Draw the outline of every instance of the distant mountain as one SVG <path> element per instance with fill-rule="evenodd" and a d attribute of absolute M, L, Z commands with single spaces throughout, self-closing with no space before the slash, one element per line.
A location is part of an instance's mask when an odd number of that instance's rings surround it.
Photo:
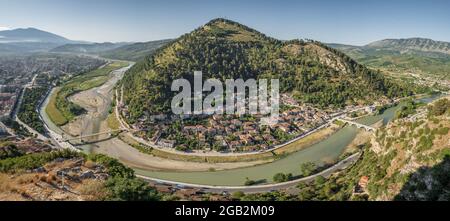
<path fill-rule="evenodd" d="M 431 75 L 434 77 L 450 79 L 450 43 L 421 38 L 411 38 L 409 39 L 387 39 L 371 43 L 364 46 L 357 46 L 338 44 L 328 44 L 328 45 L 345 53 L 354 59 L 372 68 L 385 70 L 394 73 L 407 73 Z"/>
<path fill-rule="evenodd" d="M 115 59 L 124 60 L 137 61 L 142 59 L 146 56 L 151 54 L 161 47 L 173 40 L 156 40 L 158 41 L 153 41 L 142 43 L 138 43 L 126 45 L 107 51 L 102 52 L 101 55 L 103 57 Z"/>
<path fill-rule="evenodd" d="M 12 30 L 0 31 L 0 43 L 25 43 L 23 42 L 32 43 L 52 43 L 63 44 L 70 43 L 74 42 L 58 35 L 48 32 L 33 28 L 27 28 L 25 29 L 16 29 Z"/>
<path fill-rule="evenodd" d="M 192 80 L 194 71 L 201 70 L 205 79 L 214 78 L 221 80 L 242 78 L 243 79 L 279 79 L 281 93 L 292 93 L 299 101 L 314 104 L 320 107 L 342 107 L 350 104 L 371 103 L 377 99 L 401 96 L 411 94 L 411 90 L 386 78 L 381 74 L 370 70 L 359 64 L 344 54 L 319 42 L 295 40 L 289 41 L 282 41 L 268 37 L 262 33 L 238 23 L 224 19 L 215 19 L 191 32 L 182 36 L 160 48 L 149 57 L 136 63 L 125 75 L 121 82 L 124 87 L 124 100 L 129 109 L 129 121 L 133 122 L 144 114 L 170 113 L 171 100 L 175 93 L 171 91 L 171 84 L 173 80 L 181 78 Z"/>
<path fill-rule="evenodd" d="M 0 31 L 0 54 L 11 53 L 23 53 L 41 51 L 46 51 L 50 49 L 64 44 L 74 43 L 78 43 L 80 42 L 73 41 L 58 35 L 48 32 L 33 28 L 28 28 L 24 29 L 16 29 L 10 30 Z"/>
<path fill-rule="evenodd" d="M 450 42 L 435 41 L 431 39 L 419 38 L 410 38 L 406 39 L 387 39 L 379 41 L 374 42 L 367 45 L 364 47 L 376 49 L 393 50 L 399 51 L 404 53 L 410 51 L 433 52 L 439 53 L 450 54 Z"/>
<path fill-rule="evenodd" d="M 103 43 L 82 44 L 67 44 L 60 46 L 57 47 L 49 51 L 53 52 L 74 53 L 81 53 L 94 54 L 110 50 L 116 49 L 123 46 L 131 44 L 129 43 L 114 43 L 107 42 Z"/>

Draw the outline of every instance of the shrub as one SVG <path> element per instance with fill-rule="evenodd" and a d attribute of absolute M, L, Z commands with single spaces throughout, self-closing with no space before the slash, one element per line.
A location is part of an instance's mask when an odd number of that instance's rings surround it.
<path fill-rule="evenodd" d="M 300 169 L 302 176 L 306 177 L 311 175 L 317 168 L 315 164 L 311 162 L 309 162 L 301 164 Z"/>
<path fill-rule="evenodd" d="M 277 183 L 286 182 L 293 179 L 293 177 L 291 173 L 286 174 L 282 173 L 278 173 L 274 175 L 273 180 L 273 181 Z"/>
<path fill-rule="evenodd" d="M 252 180 L 251 180 L 247 177 L 245 182 L 244 185 L 247 186 L 251 186 L 256 184 L 256 181 Z"/>
<path fill-rule="evenodd" d="M 108 171 L 108 174 L 114 177 L 119 176 L 117 177 L 130 178 L 134 178 L 134 171 L 131 169 L 125 166 L 117 160 L 107 156 L 100 154 L 92 154 L 87 156 L 87 158 L 92 161 L 102 165 L 106 167 Z"/>
<path fill-rule="evenodd" d="M 107 199 L 117 201 L 156 201 L 160 199 L 160 197 L 154 189 L 148 186 L 148 184 L 141 180 L 137 179 L 131 179 L 119 177 L 116 176 L 108 179 L 105 185 L 109 193 Z"/>
<path fill-rule="evenodd" d="M 0 160 L 0 172 L 7 172 L 19 170 L 27 170 L 32 169 L 43 166 L 45 164 L 54 160 L 58 158 L 62 158 L 67 159 L 81 156 L 81 154 L 73 151 L 67 150 L 56 151 L 26 155 L 14 158 L 10 158 L 2 160 Z"/>
<path fill-rule="evenodd" d="M 246 195 L 241 191 L 236 191 L 238 192 L 234 192 L 232 195 L 232 198 L 235 199 L 240 199 Z"/>
<path fill-rule="evenodd" d="M 447 112 L 450 108 L 450 100 L 446 99 L 442 99 L 440 100 L 439 100 L 429 107 L 430 114 L 433 116 L 438 116 L 442 115 Z"/>

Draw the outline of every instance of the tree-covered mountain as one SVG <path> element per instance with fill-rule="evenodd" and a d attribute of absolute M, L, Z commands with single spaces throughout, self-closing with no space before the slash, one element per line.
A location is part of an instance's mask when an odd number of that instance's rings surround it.
<path fill-rule="evenodd" d="M 431 75 L 438 78 L 450 78 L 450 43 L 446 42 L 436 41 L 430 39 L 416 38 L 411 38 L 409 39 L 388 39 L 375 42 L 362 46 L 357 46 L 337 44 L 329 44 L 329 46 L 342 51 L 359 62 L 375 69 L 382 69 L 389 72 L 398 73 L 407 73 Z"/>
<path fill-rule="evenodd" d="M 172 40 L 156 40 L 158 41 L 153 41 L 141 43 L 137 43 L 125 45 L 122 46 L 117 48 L 108 50 L 101 53 L 100 53 L 102 57 L 110 58 L 114 59 L 134 61 L 138 61 L 142 59 L 146 56 L 151 54 L 157 50 L 159 48 L 165 45 L 171 41 Z"/>
<path fill-rule="evenodd" d="M 194 71 L 202 71 L 204 78 L 216 78 L 221 80 L 242 78 L 269 79 L 280 79 L 280 93 L 290 93 L 300 101 L 314 104 L 321 107 L 342 107 L 348 104 L 355 104 L 370 103 L 377 99 L 385 97 L 395 97 L 411 94 L 410 90 L 403 86 L 386 79 L 382 74 L 368 69 L 344 54 L 319 42 L 298 40 L 282 41 L 269 37 L 257 31 L 233 21 L 222 19 L 215 19 L 189 33 L 182 36 L 156 51 L 153 55 L 147 57 L 128 71 L 122 81 L 124 88 L 124 100 L 129 109 L 132 121 L 141 116 L 144 112 L 153 113 L 169 112 L 171 100 L 175 93 L 170 90 L 172 81 L 179 78 L 192 79 Z"/>
<path fill-rule="evenodd" d="M 120 47 L 131 44 L 129 43 L 114 43 L 106 42 L 104 43 L 80 44 L 66 44 L 55 48 L 50 51 L 53 52 L 73 53 L 77 53 L 96 54 L 103 52 L 119 48 Z"/>

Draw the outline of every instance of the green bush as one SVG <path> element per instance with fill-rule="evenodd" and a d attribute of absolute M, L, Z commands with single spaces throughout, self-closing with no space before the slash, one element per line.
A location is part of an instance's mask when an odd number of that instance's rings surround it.
<path fill-rule="evenodd" d="M 278 173 L 274 175 L 273 180 L 273 181 L 277 183 L 286 182 L 293 179 L 293 177 L 291 173 L 286 174 L 282 173 Z"/>
<path fill-rule="evenodd" d="M 161 199 L 161 197 L 154 188 L 152 188 L 145 182 L 141 180 L 135 178 L 131 179 L 123 177 L 116 176 L 108 179 L 105 185 L 109 192 L 109 196 L 106 200 L 119 201 L 156 201 Z"/>
<path fill-rule="evenodd" d="M 134 171 L 131 169 L 125 166 L 117 160 L 102 154 L 92 154 L 87 157 L 87 158 L 106 167 L 108 171 L 108 174 L 114 177 L 130 178 L 134 178 Z"/>
<path fill-rule="evenodd" d="M 310 162 L 305 163 L 301 164 L 300 168 L 301 174 L 302 176 L 306 177 L 311 175 L 317 168 L 317 167 L 314 163 Z"/>
<path fill-rule="evenodd" d="M 6 143 L 0 143 L 0 160 L 16 157 L 22 156 L 23 154 L 14 144 L 9 142 L 4 142 Z"/>
<path fill-rule="evenodd" d="M 65 149 L 65 150 L 56 151 L 50 152 L 39 153 L 26 155 L 18 157 L 5 159 L 0 161 L 0 172 L 9 172 L 21 170 L 25 170 L 34 169 L 42 166 L 47 163 L 59 158 L 69 159 L 70 158 L 83 156 L 80 153 Z"/>

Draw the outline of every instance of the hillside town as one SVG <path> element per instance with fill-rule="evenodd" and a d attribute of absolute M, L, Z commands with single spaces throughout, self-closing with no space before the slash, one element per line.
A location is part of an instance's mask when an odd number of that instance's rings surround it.
<path fill-rule="evenodd" d="M 178 150 L 185 151 L 200 150 L 209 151 L 213 150 L 223 152 L 247 152 L 262 151 L 270 149 L 289 140 L 302 135 L 324 124 L 331 118 L 329 114 L 311 106 L 304 104 L 300 105 L 288 95 L 283 95 L 281 101 L 283 107 L 277 124 L 270 126 L 260 125 L 260 119 L 265 116 L 260 114 L 254 115 L 203 115 L 190 118 L 186 116 L 182 119 L 178 116 L 171 116 L 163 114 L 145 117 L 141 117 L 132 127 L 137 131 L 135 135 L 144 139 L 154 145 L 164 148 L 174 148 Z M 121 109 L 124 116 L 127 117 L 128 113 L 127 108 L 122 104 Z M 178 133 L 170 133 L 175 130 Z"/>

